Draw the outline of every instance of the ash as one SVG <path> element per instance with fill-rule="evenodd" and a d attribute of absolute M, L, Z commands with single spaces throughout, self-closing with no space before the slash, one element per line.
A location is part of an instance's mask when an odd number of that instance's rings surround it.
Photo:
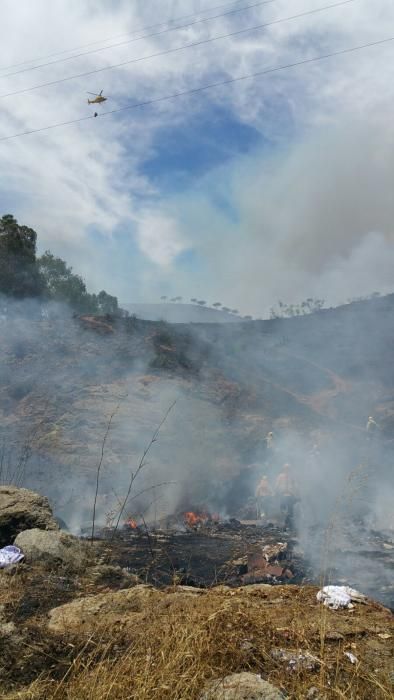
<path fill-rule="evenodd" d="M 258 521 L 241 521 L 234 518 L 223 522 L 210 521 L 191 527 L 183 525 L 174 517 L 172 527 L 166 529 L 142 527 L 132 528 L 126 526 L 118 532 L 105 528 L 100 531 L 100 538 L 106 542 L 107 555 L 111 563 L 119 565 L 143 580 L 160 587 L 173 584 L 188 585 L 204 588 L 221 584 L 233 587 L 258 583 L 276 584 L 313 584 L 320 585 L 322 581 L 328 582 L 357 586 L 361 576 L 365 583 L 363 592 L 394 610 L 393 560 L 394 542 L 387 534 L 365 529 L 363 545 L 359 545 L 360 529 L 355 539 L 354 526 L 344 533 L 341 541 L 336 543 L 335 556 L 336 567 L 318 571 L 308 558 L 308 552 L 302 550 L 295 532 L 275 524 Z M 315 541 L 324 551 L 324 533 L 318 530 L 314 534 Z"/>
<path fill-rule="evenodd" d="M 173 583 L 203 587 L 222 584 L 234 587 L 254 583 L 267 583 L 274 584 L 310 582 L 312 578 L 305 561 L 298 551 L 294 534 L 271 524 L 262 525 L 256 522 L 243 522 L 233 519 L 220 523 L 212 521 L 193 527 L 185 526 L 181 529 L 162 529 L 128 528 L 116 533 L 104 529 L 100 536 L 108 541 L 108 553 L 113 563 L 121 566 L 143 579 L 160 587 Z"/>

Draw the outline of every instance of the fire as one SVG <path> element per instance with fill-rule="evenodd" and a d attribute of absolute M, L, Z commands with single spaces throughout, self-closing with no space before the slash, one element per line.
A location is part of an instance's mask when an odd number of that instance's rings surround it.
<path fill-rule="evenodd" d="M 202 512 L 198 513 L 190 511 L 183 514 L 185 524 L 191 527 L 196 527 L 205 524 L 209 522 L 219 522 L 220 518 L 219 514 L 211 514 L 206 512 Z"/>
<path fill-rule="evenodd" d="M 125 524 L 129 526 L 132 529 L 137 529 L 138 526 L 136 521 L 132 518 L 129 518 L 126 522 Z"/>
<path fill-rule="evenodd" d="M 202 524 L 207 521 L 208 517 L 206 514 L 199 514 L 192 512 L 186 512 L 184 515 L 184 519 L 186 524 L 191 527 L 195 527 L 200 524 Z"/>

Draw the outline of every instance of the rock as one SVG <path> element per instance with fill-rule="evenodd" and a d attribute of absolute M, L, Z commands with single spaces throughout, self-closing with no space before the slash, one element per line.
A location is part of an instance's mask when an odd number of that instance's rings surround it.
<path fill-rule="evenodd" d="M 271 651 L 272 658 L 289 671 L 314 671 L 318 669 L 320 665 L 320 660 L 306 651 L 302 652 L 296 650 L 282 649 L 278 648 Z"/>
<path fill-rule="evenodd" d="M 17 535 L 24 530 L 34 528 L 38 528 L 42 530 L 57 530 L 58 527 L 53 517 L 52 511 L 47 498 L 27 489 L 10 486 L 0 486 L 0 547 L 11 544 Z"/>
<path fill-rule="evenodd" d="M 114 624 L 121 625 L 126 625 L 141 615 L 144 608 L 144 601 L 148 598 L 161 595 L 150 586 L 146 585 L 138 585 L 131 589 L 126 589 L 114 592 L 109 592 L 80 598 L 51 610 L 49 614 L 48 629 L 52 632 L 62 634 L 89 634 L 99 625 L 109 627 Z"/>
<path fill-rule="evenodd" d="M 271 684 L 265 681 L 258 675 L 246 672 L 242 672 L 229 675 L 223 679 L 214 680 L 208 683 L 204 692 L 200 695 L 199 700 L 284 700 L 283 694 Z"/>
<path fill-rule="evenodd" d="M 21 532 L 15 540 L 15 545 L 21 549 L 25 556 L 26 563 L 42 562 L 52 565 L 59 565 L 75 572 L 85 570 L 91 561 L 92 554 L 88 544 L 69 534 L 57 531 L 46 531 L 35 528 Z"/>

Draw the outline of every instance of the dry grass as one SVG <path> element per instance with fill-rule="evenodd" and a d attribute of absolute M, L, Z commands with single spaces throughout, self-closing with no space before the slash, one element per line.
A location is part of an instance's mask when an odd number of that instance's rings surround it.
<path fill-rule="evenodd" d="M 191 594 L 178 587 L 159 592 L 143 600 L 141 612 L 126 621 L 115 614 L 105 628 L 98 619 L 93 631 L 87 635 L 83 626 L 71 636 L 50 636 L 46 627 L 46 617 L 42 611 L 25 622 L 25 641 L 17 647 L 18 663 L 16 678 L 7 682 L 9 693 L 1 695 L 8 700 L 152 700 L 197 700 L 206 680 L 223 676 L 229 673 L 248 670 L 259 674 L 287 692 L 290 698 L 301 699 L 312 686 L 320 687 L 323 697 L 351 700 L 386 700 L 392 697 L 389 680 L 391 657 L 390 640 L 378 636 L 388 632 L 392 617 L 381 605 L 360 606 L 353 612 L 328 612 L 325 624 L 324 658 L 320 659 L 321 641 L 321 608 L 316 601 L 316 589 L 291 586 L 267 587 L 250 587 L 233 591 L 220 587 L 201 594 Z M 292 672 L 270 655 L 274 648 L 308 651 L 322 661 L 315 671 Z M 26 651 L 30 668 L 36 664 L 36 673 L 27 677 L 23 687 L 15 685 L 17 678 L 23 679 L 23 655 Z M 348 649 L 360 660 L 353 666 L 344 654 Z"/>

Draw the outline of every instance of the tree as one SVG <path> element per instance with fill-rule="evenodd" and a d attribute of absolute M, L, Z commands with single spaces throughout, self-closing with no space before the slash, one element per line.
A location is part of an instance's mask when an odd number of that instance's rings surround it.
<path fill-rule="evenodd" d="M 196 298 L 192 298 L 189 300 L 193 303 L 197 303 L 197 299 Z"/>
<path fill-rule="evenodd" d="M 81 277 L 73 273 L 71 268 L 60 258 L 53 255 L 50 251 L 46 251 L 39 259 L 39 266 L 46 283 L 47 294 L 49 298 L 56 301 L 68 303 L 74 308 L 80 311 L 96 311 L 97 305 L 93 303 L 87 292 L 85 283 Z"/>
<path fill-rule="evenodd" d="M 279 309 L 271 308 L 270 313 L 270 318 L 273 319 L 289 317 L 292 317 L 314 313 L 322 309 L 325 302 L 321 299 L 308 298 L 300 304 L 294 304 L 288 305 L 281 301 L 278 302 Z"/>
<path fill-rule="evenodd" d="M 160 298 L 162 301 L 167 300 L 167 296 L 165 295 L 161 296 Z"/>
<path fill-rule="evenodd" d="M 69 303 L 75 310 L 87 313 L 96 313 L 118 315 L 126 315 L 119 309 L 117 298 L 108 294 L 103 290 L 97 295 L 88 293 L 84 280 L 80 276 L 73 273 L 72 269 L 60 258 L 47 251 L 40 258 L 36 257 L 37 234 L 34 230 L 25 226 L 20 226 L 15 218 L 11 215 L 5 215 L 0 220 L 0 293 L 18 298 L 39 297 Z"/>
<path fill-rule="evenodd" d="M 25 226 L 20 226 L 15 218 L 11 215 L 5 215 L 0 220 L 0 293 L 18 298 L 36 297 L 41 295 L 45 286 L 38 267 L 36 257 L 36 247 L 37 235 L 34 230 Z"/>
<path fill-rule="evenodd" d="M 201 306 L 207 305 L 206 304 L 207 302 L 203 300 L 199 300 L 198 302 L 197 300 L 197 304 Z"/>
<path fill-rule="evenodd" d="M 119 311 L 118 301 L 117 297 L 113 296 L 103 290 L 99 292 L 96 298 L 99 313 L 104 314 L 118 315 Z"/>
<path fill-rule="evenodd" d="M 222 306 L 222 303 L 218 302 L 214 302 L 212 306 L 216 308 L 218 308 Z"/>

